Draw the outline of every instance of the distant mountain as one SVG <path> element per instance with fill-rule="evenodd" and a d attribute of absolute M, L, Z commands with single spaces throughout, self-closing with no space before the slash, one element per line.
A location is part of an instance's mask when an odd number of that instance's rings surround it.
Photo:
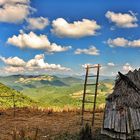
<path fill-rule="evenodd" d="M 73 76 L 64 77 L 66 76 L 45 75 L 9 75 L 11 76 L 6 76 L 4 77 L 0 76 L 0 82 L 10 87 L 19 91 L 21 91 L 25 89 L 32 88 L 37 88 L 47 86 L 59 86 L 57 87 L 65 86 L 69 86 L 77 84 L 84 84 L 84 76 L 78 77 L 79 76 L 71 77 Z M 115 77 L 107 76 L 102 76 L 102 74 L 99 78 L 99 82 L 113 82 L 115 79 Z M 91 80 L 90 78 L 88 82 L 93 82 L 92 78 Z M 94 82 L 96 79 L 97 78 L 94 78 Z"/>
<path fill-rule="evenodd" d="M 34 105 L 37 103 L 31 99 L 30 98 L 15 90 L 11 88 L 10 88 L 7 86 L 1 83 L 0 84 L 0 107 L 13 107 L 13 96 L 14 94 L 15 102 L 16 107 L 21 107 Z"/>
<path fill-rule="evenodd" d="M 113 79 L 104 79 L 100 82 L 105 83 L 115 83 L 115 78 Z"/>
<path fill-rule="evenodd" d="M 78 78 L 70 77 L 61 77 L 50 75 L 9 75 L 11 76 L 0 77 L 0 82 L 6 85 L 19 91 L 20 91 L 27 88 L 35 88 L 42 87 L 47 85 L 52 86 L 69 86 L 73 84 L 82 83 L 83 83 L 83 80 Z"/>
<path fill-rule="evenodd" d="M 83 80 L 79 78 L 71 77 L 64 77 L 66 78 L 61 78 L 61 81 L 65 83 L 70 85 L 73 84 L 79 83 L 83 83 Z"/>
<path fill-rule="evenodd" d="M 115 80 L 116 77 L 114 76 L 108 76 L 100 75 L 99 80 L 103 81 L 104 80 L 108 79 L 109 80 Z"/>

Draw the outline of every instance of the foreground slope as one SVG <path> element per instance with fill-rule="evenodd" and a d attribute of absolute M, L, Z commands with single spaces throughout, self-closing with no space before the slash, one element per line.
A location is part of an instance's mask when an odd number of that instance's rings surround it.
<path fill-rule="evenodd" d="M 18 107 L 31 106 L 36 104 L 36 102 L 31 99 L 30 98 L 15 90 L 1 83 L 0 84 L 0 107 L 12 107 L 13 105 L 13 96 L 14 94 L 14 98 L 16 107 Z"/>

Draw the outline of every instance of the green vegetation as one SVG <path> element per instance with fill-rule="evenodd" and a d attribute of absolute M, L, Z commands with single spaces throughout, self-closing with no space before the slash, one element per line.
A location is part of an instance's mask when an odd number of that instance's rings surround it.
<path fill-rule="evenodd" d="M 7 87 L 8 93 L 8 95 L 12 95 L 14 91 L 16 97 L 17 101 L 16 103 L 18 106 L 31 105 L 33 100 L 39 103 L 38 105 L 42 107 L 68 108 L 80 108 L 81 106 L 82 99 L 83 93 L 83 86 L 84 80 L 78 78 L 70 77 L 61 77 L 45 75 L 34 76 L 28 75 L 12 75 L 14 76 L 0 77 L 0 82 L 2 82 L 6 85 L 12 88 Z M 101 81 L 99 85 L 97 101 L 97 105 L 99 108 L 103 108 L 105 104 L 105 99 L 108 94 L 112 92 L 113 84 L 113 80 L 111 79 L 105 79 Z M 4 103 L 7 102 L 8 106 L 12 106 L 12 100 L 9 98 L 0 98 L 0 103 L 6 104 Z M 90 86 L 87 88 L 87 92 L 92 93 L 94 93 L 94 86 Z M 93 101 L 93 96 L 95 95 L 89 95 L 88 97 L 87 95 L 87 100 Z M 1 90 L 0 92 L 5 95 L 6 91 L 4 87 L 1 87 L 2 92 Z M 86 108 L 91 108 L 92 106 L 87 104 Z M 93 83 L 93 80 L 88 82 Z M 15 90 L 20 91 L 20 92 L 15 91 Z M 16 89 L 14 90 L 11 89 Z"/>
<path fill-rule="evenodd" d="M 15 90 L 8 87 L 3 84 L 0 83 L 0 107 L 4 108 L 9 107 L 13 107 L 13 97 L 15 102 L 16 107 L 17 107 L 31 106 L 36 104 L 38 103 L 34 101 L 28 97 Z"/>
<path fill-rule="evenodd" d="M 29 89 L 23 90 L 23 94 L 24 94 L 37 101 L 41 103 L 41 105 L 50 107 L 54 106 L 57 107 L 61 107 L 61 108 L 66 106 L 69 107 L 80 107 L 81 105 L 81 101 L 79 99 L 81 98 L 77 98 L 77 99 L 72 97 L 71 94 L 75 92 L 79 92 L 77 91 L 82 90 L 82 85 L 78 84 L 80 85 L 65 86 L 61 87 L 55 86 L 46 86 L 34 89 L 35 88 L 31 88 Z"/>
<path fill-rule="evenodd" d="M 59 108 L 67 107 L 71 108 L 73 107 L 80 108 L 81 106 L 82 99 L 83 93 L 83 84 L 74 84 L 76 85 L 66 86 L 60 86 L 62 87 L 56 86 L 46 86 L 38 88 L 32 88 L 23 90 L 23 94 L 24 94 L 37 101 L 41 103 L 42 106 L 53 107 L 61 107 Z M 97 100 L 97 106 L 101 108 L 104 107 L 105 101 L 106 96 L 111 92 L 112 85 L 110 82 L 110 88 L 108 83 L 108 85 L 101 85 L 99 86 L 99 90 Z M 89 92 L 94 92 L 94 87 L 90 87 L 86 90 Z M 89 96 L 87 96 L 87 100 L 92 100 L 93 102 L 93 95 Z M 93 107 L 90 105 L 85 106 L 88 108 L 89 108 Z"/>

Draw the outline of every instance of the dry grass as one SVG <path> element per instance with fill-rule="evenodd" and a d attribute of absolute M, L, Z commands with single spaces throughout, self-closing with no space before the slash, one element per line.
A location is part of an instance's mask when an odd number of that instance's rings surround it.
<path fill-rule="evenodd" d="M 12 109 L 6 110 L 1 110 L 0 121 L 0 128 L 1 126 L 0 133 L 0 140 L 12 140 L 12 137 L 19 137 L 20 135 L 24 136 L 25 135 L 29 137 L 34 138 L 36 134 L 36 130 L 38 129 L 37 136 L 36 140 L 50 140 L 57 136 L 66 132 L 68 132 L 72 134 L 79 132 L 81 128 L 80 121 L 80 110 L 69 110 L 65 109 L 61 112 L 56 112 L 55 113 L 53 109 L 46 109 L 28 108 L 24 108 L 20 109 L 16 109 L 16 116 L 14 119 L 13 115 L 13 111 Z M 103 115 L 102 110 L 98 110 L 98 113 L 96 113 L 96 118 L 95 127 L 96 129 L 100 129 L 102 124 L 102 119 Z M 85 116 L 89 117 L 89 113 Z"/>

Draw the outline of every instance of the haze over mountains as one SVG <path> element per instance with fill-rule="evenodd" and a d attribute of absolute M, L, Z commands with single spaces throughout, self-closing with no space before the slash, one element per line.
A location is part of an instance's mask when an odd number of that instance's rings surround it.
<path fill-rule="evenodd" d="M 35 88 L 42 87 L 47 85 L 52 86 L 68 86 L 75 83 L 82 83 L 83 81 L 82 79 L 71 77 L 62 77 L 46 75 L 11 75 L 9 76 L 3 76 L 5 77 L 1 76 L 0 78 L 0 82 L 15 89 L 20 91 L 26 88 Z"/>
<path fill-rule="evenodd" d="M 72 77 L 68 76 L 41 75 L 11 75 L 9 76 L 1 76 L 0 79 L 0 83 L 3 83 L 9 90 L 10 88 L 9 94 L 14 89 L 15 92 L 19 93 L 19 97 L 23 97 L 32 100 L 32 101 L 37 103 L 37 105 L 51 107 L 58 107 L 62 108 L 66 106 L 71 107 L 81 107 L 81 102 L 83 94 L 84 77 Z M 98 98 L 98 105 L 102 105 L 105 101 L 106 96 L 110 93 L 113 87 L 114 80 L 113 77 L 102 77 L 101 75 L 100 80 L 99 89 L 98 91 L 100 94 Z M 87 90 L 94 93 L 94 86 L 90 86 Z M 88 83 L 95 83 L 95 79 L 89 79 Z M 2 86 L 2 92 L 0 93 L 3 93 L 3 88 Z M 26 102 L 28 103 L 28 99 Z"/>
<path fill-rule="evenodd" d="M 68 76 L 64 76 L 58 75 L 60 76 L 48 75 L 12 75 L 8 76 L 0 76 L 0 82 L 10 87 L 20 91 L 27 88 L 36 88 L 46 86 L 69 86 L 73 84 L 83 84 L 84 82 L 84 76 L 78 77 L 78 75 L 75 79 L 75 77 Z M 113 81 L 114 77 L 105 76 L 101 76 L 100 79 L 102 81 Z"/>

